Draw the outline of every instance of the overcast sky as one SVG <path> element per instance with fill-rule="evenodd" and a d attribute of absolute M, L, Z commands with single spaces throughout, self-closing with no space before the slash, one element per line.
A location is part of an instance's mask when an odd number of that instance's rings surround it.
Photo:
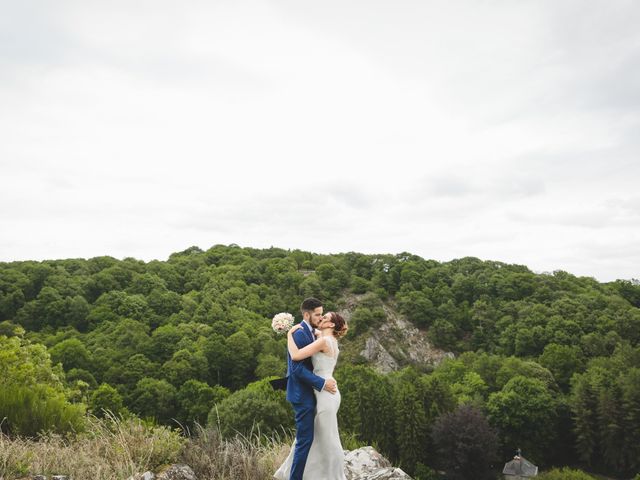
<path fill-rule="evenodd" d="M 560 270 L 604 280 L 640 278 L 640 3 L 634 0 L 429 1 L 332 0 L 224 1 L 0 1 L 0 261 L 104 256 L 163 259 L 194 244 L 204 249 L 219 243 L 263 248 L 273 246 L 317 252 L 410 253 L 441 261 L 468 256 L 526 265 L 536 272 Z"/>

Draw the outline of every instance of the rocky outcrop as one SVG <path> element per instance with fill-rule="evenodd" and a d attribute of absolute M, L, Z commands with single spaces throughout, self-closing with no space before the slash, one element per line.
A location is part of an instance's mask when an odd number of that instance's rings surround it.
<path fill-rule="evenodd" d="M 392 467 L 390 462 L 383 456 L 370 446 L 368 446 L 352 451 L 345 451 L 345 467 L 347 480 L 412 480 L 407 474 L 399 468 Z"/>
<path fill-rule="evenodd" d="M 364 349 L 359 353 L 375 366 L 376 370 L 383 373 L 388 373 L 399 369 L 398 363 L 389 353 L 376 337 L 372 336 L 366 339 L 366 340 Z"/>
<path fill-rule="evenodd" d="M 454 358 L 454 354 L 434 347 L 428 339 L 425 332 L 417 328 L 401 314 L 397 310 L 392 303 L 385 302 L 380 305 L 384 311 L 386 318 L 383 324 L 378 328 L 365 333 L 366 337 L 364 347 L 359 352 L 378 372 L 385 373 L 395 371 L 409 364 L 420 365 L 437 365 L 447 358 Z M 358 295 L 352 294 L 343 298 L 343 308 L 338 311 L 349 322 L 352 313 L 360 304 L 366 295 Z"/>
<path fill-rule="evenodd" d="M 163 469 L 157 474 L 150 472 L 146 472 L 142 474 L 136 474 L 128 480 L 198 480 L 194 472 L 188 465 L 174 464 Z"/>

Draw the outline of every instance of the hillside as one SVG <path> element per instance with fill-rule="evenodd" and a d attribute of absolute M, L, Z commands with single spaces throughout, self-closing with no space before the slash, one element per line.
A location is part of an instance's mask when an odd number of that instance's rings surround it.
<path fill-rule="evenodd" d="M 258 427 L 267 435 L 292 427 L 291 412 L 281 393 L 271 391 L 266 380 L 285 372 L 285 340 L 271 332 L 270 319 L 276 312 L 289 311 L 299 318 L 299 303 L 308 295 L 323 299 L 326 310 L 341 311 L 351 327 L 342 344 L 337 376 L 344 396 L 339 419 L 346 438 L 362 444 L 372 443 L 411 474 L 436 466 L 445 453 L 433 442 L 437 424 L 466 405 L 479 410 L 477 420 L 496 432 L 496 460 L 511 456 L 517 445 L 541 465 L 584 463 L 602 472 L 628 475 L 640 467 L 640 348 L 640 286 L 637 281 L 600 282 L 561 271 L 537 275 L 524 266 L 466 258 L 441 263 L 413 255 L 317 254 L 297 250 L 241 248 L 235 245 L 216 245 L 206 250 L 195 247 L 172 254 L 166 262 L 106 257 L 0 263 L 0 369 L 5 387 L 0 395 L 0 417 L 7 417 L 0 428 L 7 434 L 35 435 L 42 427 L 60 431 L 79 428 L 83 408 L 100 416 L 104 407 L 122 415 L 135 415 L 168 425 L 218 424 L 226 436 Z M 44 402 L 53 414 L 36 418 L 19 406 Z"/>

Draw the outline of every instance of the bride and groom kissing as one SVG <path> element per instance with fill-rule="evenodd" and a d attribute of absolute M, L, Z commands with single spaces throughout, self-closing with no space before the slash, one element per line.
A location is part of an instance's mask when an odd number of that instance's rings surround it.
<path fill-rule="evenodd" d="M 334 312 L 323 313 L 323 307 L 321 301 L 315 298 L 307 298 L 302 302 L 301 309 L 303 320 L 288 331 L 288 360 L 286 398 L 292 405 L 295 415 L 296 437 L 287 458 L 273 476 L 279 480 L 346 480 L 344 469 L 344 453 L 340 439 L 337 421 L 337 414 L 341 399 L 333 373 L 339 352 L 337 339 L 343 336 L 347 331 L 347 326 L 342 316 Z"/>

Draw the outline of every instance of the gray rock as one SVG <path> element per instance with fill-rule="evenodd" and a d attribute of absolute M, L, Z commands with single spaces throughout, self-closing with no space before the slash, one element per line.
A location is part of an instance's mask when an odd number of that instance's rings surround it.
<path fill-rule="evenodd" d="M 345 452 L 345 464 L 346 476 L 348 480 L 412 480 L 402 469 L 392 467 L 389 461 L 369 445 L 356 450 Z"/>
<path fill-rule="evenodd" d="M 155 474 L 149 471 L 146 472 L 142 474 L 137 474 L 129 478 L 128 480 L 155 480 Z"/>
<path fill-rule="evenodd" d="M 388 373 L 400 369 L 397 362 L 378 340 L 372 336 L 372 337 L 367 338 L 364 349 L 359 353 L 365 358 L 376 365 L 378 371 L 382 373 Z"/>
<path fill-rule="evenodd" d="M 187 465 L 174 464 L 170 466 L 158 473 L 155 480 L 197 480 L 195 474 L 191 468 Z"/>
<path fill-rule="evenodd" d="M 47 480 L 47 477 L 43 475 L 35 475 L 33 478 L 33 480 Z"/>
<path fill-rule="evenodd" d="M 69 477 L 65 475 L 54 475 L 50 478 L 52 478 L 52 480 L 69 480 Z"/>
<path fill-rule="evenodd" d="M 372 474 L 369 474 L 364 477 L 359 477 L 363 480 L 365 479 L 368 480 L 411 480 L 411 477 L 399 468 L 389 467 L 377 471 Z"/>
<path fill-rule="evenodd" d="M 398 310 L 397 306 L 392 302 L 384 302 L 382 306 L 386 319 L 380 327 L 372 330 L 366 334 L 364 346 L 358 353 L 368 361 L 374 369 L 382 373 L 394 372 L 409 364 L 438 366 L 446 358 L 455 358 L 454 354 L 435 347 L 429 340 L 426 332 L 417 328 L 403 315 Z M 356 310 L 362 301 L 369 294 L 351 294 L 344 297 L 344 306 L 339 312 L 349 323 L 352 312 Z"/>

